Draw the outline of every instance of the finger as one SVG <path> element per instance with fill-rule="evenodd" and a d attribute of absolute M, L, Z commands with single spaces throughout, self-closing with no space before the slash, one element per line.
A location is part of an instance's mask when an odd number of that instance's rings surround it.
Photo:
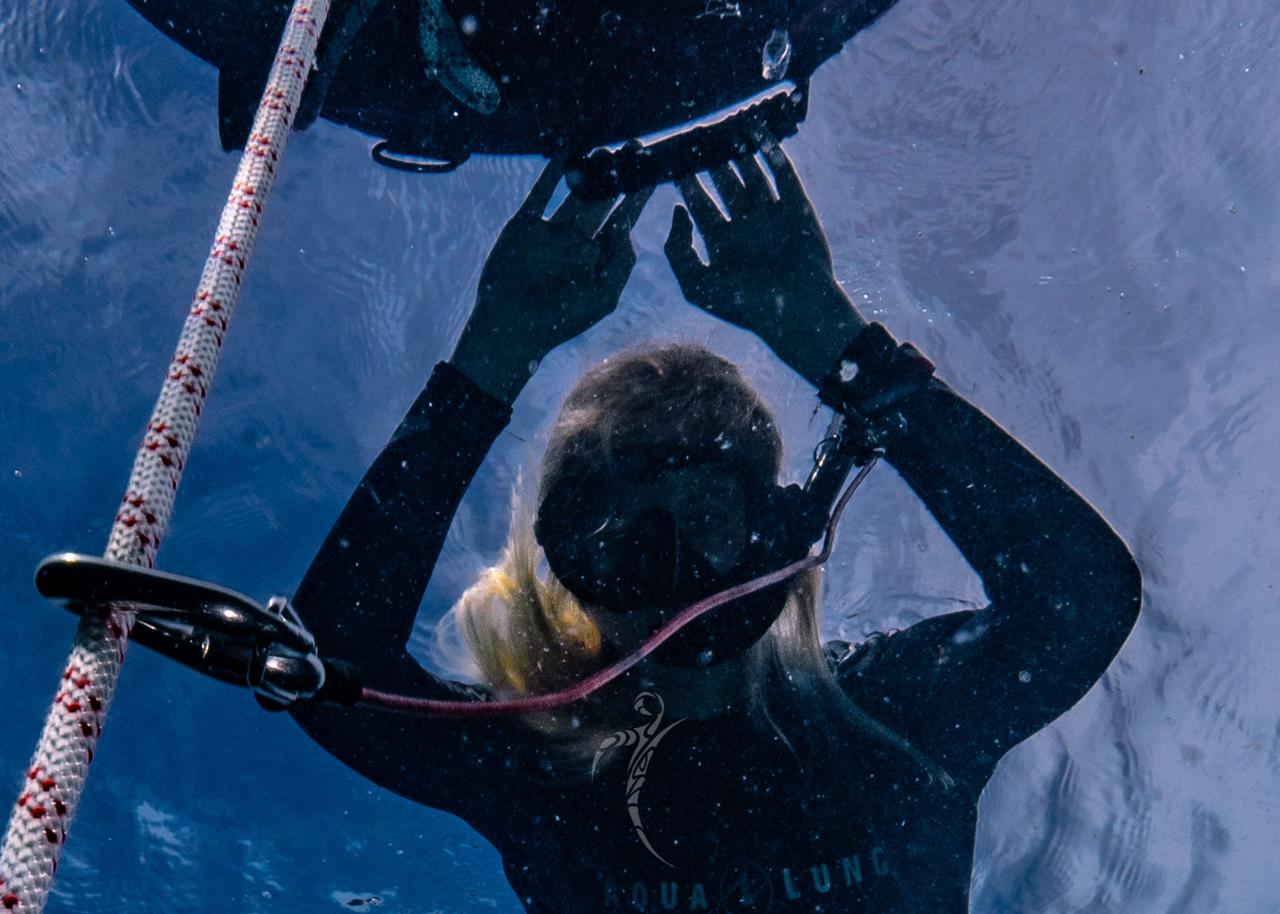
<path fill-rule="evenodd" d="M 610 223 L 625 221 L 628 231 L 633 228 L 656 188 L 651 186 L 625 195 L 610 219 Z"/>
<path fill-rule="evenodd" d="M 690 176 L 679 180 L 678 186 L 699 229 L 705 233 L 707 230 L 726 223 L 726 219 L 705 189 L 696 177 Z"/>
<path fill-rule="evenodd" d="M 517 213 L 527 218 L 541 218 L 561 179 L 566 157 L 558 156 L 551 159 L 537 179 Z"/>
<path fill-rule="evenodd" d="M 789 198 L 802 200 L 807 206 L 809 201 L 799 177 L 790 159 L 780 145 L 775 144 L 765 148 L 764 153 L 777 187 L 780 198 Z"/>
<path fill-rule="evenodd" d="M 742 182 L 730 167 L 726 164 L 712 169 L 709 173 L 715 187 L 725 204 L 731 218 L 742 213 L 746 206 L 745 193 L 745 188 Z"/>
<path fill-rule="evenodd" d="M 773 202 L 774 196 L 763 169 L 754 154 L 733 160 L 736 166 L 748 195 L 755 203 Z"/>
<path fill-rule="evenodd" d="M 616 201 L 611 197 L 599 200 L 587 200 L 571 193 L 564 200 L 550 218 L 550 221 L 561 224 L 571 224 L 578 233 L 588 238 L 594 237 Z"/>
<path fill-rule="evenodd" d="M 651 187 L 624 196 L 601 228 L 600 233 L 607 250 L 612 253 L 617 251 L 619 243 L 629 242 L 630 234 L 655 188 Z"/>
<path fill-rule="evenodd" d="M 678 204 L 673 211 L 671 227 L 664 247 L 664 251 L 682 288 L 688 288 L 694 283 L 705 267 L 693 245 L 693 222 L 688 209 Z"/>

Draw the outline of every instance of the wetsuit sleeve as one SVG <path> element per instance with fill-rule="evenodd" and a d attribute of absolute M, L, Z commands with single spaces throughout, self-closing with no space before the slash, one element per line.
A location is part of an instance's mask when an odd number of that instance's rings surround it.
<path fill-rule="evenodd" d="M 894 729 L 952 773 L 980 789 L 1003 754 L 1073 706 L 1102 675 L 1136 622 L 1141 596 L 1140 573 L 1127 547 L 1105 520 L 1080 496 L 992 420 L 935 378 L 899 407 L 907 429 L 887 445 L 886 458 L 913 489 L 981 578 L 992 604 L 980 611 L 955 613 L 927 620 L 900 632 L 872 638 L 841 660 L 836 673 L 847 693 L 867 712 Z"/>
<path fill-rule="evenodd" d="M 440 363 L 391 439 L 364 476 L 320 548 L 294 598 L 294 606 L 315 636 L 321 657 L 350 665 L 365 686 L 448 700 L 485 700 L 489 697 L 479 689 L 431 675 L 409 656 L 406 645 L 421 601 L 458 504 L 494 440 L 510 420 L 510 407 L 489 396 L 449 363 Z M 436 721 L 368 709 L 305 703 L 291 712 L 303 729 L 325 749 L 375 782 L 418 801 L 454 812 L 474 822 L 484 804 L 468 803 L 468 797 L 479 797 L 473 777 L 491 778 L 513 733 L 510 723 L 498 721 Z"/>

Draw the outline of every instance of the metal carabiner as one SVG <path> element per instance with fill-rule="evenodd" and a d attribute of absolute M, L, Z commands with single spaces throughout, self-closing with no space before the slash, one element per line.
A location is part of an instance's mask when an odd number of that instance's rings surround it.
<path fill-rule="evenodd" d="M 286 597 L 273 597 L 265 607 L 245 595 L 206 582 L 93 556 L 65 553 L 47 557 L 38 567 L 34 581 L 40 594 L 79 615 L 112 607 L 134 614 L 132 639 L 204 674 L 228 683 L 250 687 L 261 706 L 275 711 L 314 697 L 326 683 L 326 665 L 317 655 L 315 641 Z"/>

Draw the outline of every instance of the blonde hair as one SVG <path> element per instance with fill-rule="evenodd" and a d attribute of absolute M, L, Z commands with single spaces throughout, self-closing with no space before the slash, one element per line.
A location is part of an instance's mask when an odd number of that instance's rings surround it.
<path fill-rule="evenodd" d="M 558 476 L 583 458 L 609 467 L 617 450 L 639 442 L 658 448 L 707 440 L 733 440 L 732 459 L 775 480 L 782 463 L 782 442 L 768 410 L 731 363 L 697 346 L 683 344 L 639 349 L 611 358 L 586 374 L 566 397 L 544 456 L 540 492 L 546 492 Z M 437 660 L 454 672 L 478 677 L 500 698 L 540 694 L 573 685 L 603 666 L 603 639 L 588 610 L 546 569 L 525 498 L 513 497 L 511 534 L 499 562 L 482 573 L 437 626 Z M 744 654 L 741 696 L 749 719 L 777 734 L 799 762 L 804 752 L 796 743 L 848 751 L 848 728 L 890 744 L 928 765 L 918 753 L 855 706 L 836 682 L 822 645 L 818 613 L 822 574 L 817 568 L 796 576 L 782 610 L 771 629 Z M 589 760 L 604 736 L 617 730 L 631 697 L 621 679 L 563 710 L 521 717 L 530 726 L 540 731 L 565 763 Z M 463 649 L 448 643 L 456 636 Z"/>

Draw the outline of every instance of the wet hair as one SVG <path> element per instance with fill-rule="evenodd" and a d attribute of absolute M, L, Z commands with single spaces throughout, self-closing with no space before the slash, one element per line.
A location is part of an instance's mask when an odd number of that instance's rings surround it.
<path fill-rule="evenodd" d="M 586 373 L 566 396 L 542 460 L 539 496 L 551 488 L 562 473 L 579 471 L 585 463 L 606 470 L 624 450 L 702 449 L 710 442 L 719 443 L 727 460 L 763 484 L 775 481 L 782 465 L 783 443 L 768 409 L 732 363 L 696 345 L 675 344 L 631 350 L 607 360 Z M 478 678 L 502 698 L 543 693 L 572 685 L 602 666 L 602 636 L 586 608 L 544 566 L 526 494 L 516 491 L 509 542 L 497 564 L 484 571 L 437 627 L 436 659 L 455 673 Z M 780 738 L 799 761 L 825 739 L 828 751 L 851 752 L 850 732 L 893 747 L 928 765 L 903 739 L 869 718 L 850 701 L 836 682 L 821 642 L 818 610 L 822 571 L 816 569 L 796 576 L 781 614 L 764 636 L 746 652 L 740 700 L 749 719 Z M 566 761 L 590 761 L 602 738 L 633 717 L 628 711 L 633 694 L 620 692 L 618 680 L 584 701 L 557 711 L 521 718 L 545 734 Z M 449 643 L 460 638 L 465 652 Z"/>
<path fill-rule="evenodd" d="M 773 419 L 755 391 L 747 385 L 734 364 L 696 345 L 683 344 L 639 349 L 603 362 L 585 375 L 565 398 L 542 462 L 540 499 L 566 474 L 588 465 L 608 475 L 621 456 L 640 449 L 651 454 L 719 451 L 725 462 L 747 479 L 766 484 L 775 480 L 782 466 L 783 445 Z"/>

